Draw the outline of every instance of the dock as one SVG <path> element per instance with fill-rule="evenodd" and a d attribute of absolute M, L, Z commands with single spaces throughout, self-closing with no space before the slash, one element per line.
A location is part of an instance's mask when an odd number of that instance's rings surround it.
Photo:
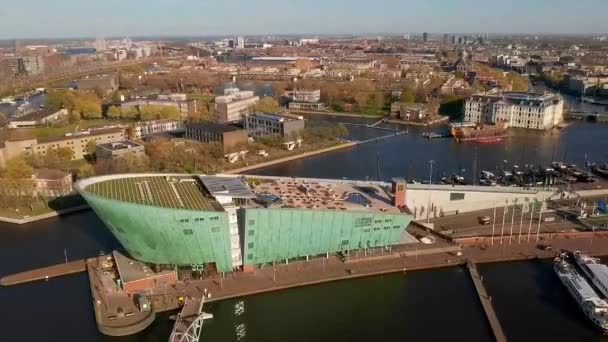
<path fill-rule="evenodd" d="M 486 290 L 478 271 L 475 262 L 469 261 L 467 265 L 476 290 L 493 333 L 497 342 L 502 342 L 506 341 L 506 337 L 498 319 L 491 301 L 491 297 L 489 296 Z"/>
<path fill-rule="evenodd" d="M 86 259 L 82 259 L 55 265 L 18 273 L 10 275 L 0 278 L 0 286 L 10 286 L 41 280 L 46 280 L 57 277 L 83 272 L 86 270 Z"/>

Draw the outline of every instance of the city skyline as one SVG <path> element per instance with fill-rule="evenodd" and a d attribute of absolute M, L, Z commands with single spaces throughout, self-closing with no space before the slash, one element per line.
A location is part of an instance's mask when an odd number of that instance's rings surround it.
<path fill-rule="evenodd" d="M 251 35 L 280 34 L 349 34 L 371 33 L 398 34 L 408 32 L 469 32 L 529 34 L 583 34 L 602 33 L 606 31 L 602 15 L 608 11 L 608 2 L 600 0 L 582 0 L 576 8 L 594 8 L 583 16 L 572 17 L 574 9 L 571 2 L 564 0 L 516 0 L 507 6 L 502 1 L 464 0 L 448 3 L 438 0 L 415 0 L 404 3 L 392 0 L 383 0 L 372 3 L 361 0 L 348 1 L 292 0 L 288 2 L 274 0 L 240 3 L 216 3 L 181 0 L 174 1 L 162 0 L 149 1 L 135 0 L 127 3 L 111 0 L 100 3 L 82 3 L 72 0 L 49 3 L 41 0 L 26 0 L 1 8 L 0 13 L 5 19 L 0 24 L 0 39 L 57 38 L 111 36 L 198 36 L 247 34 Z"/>

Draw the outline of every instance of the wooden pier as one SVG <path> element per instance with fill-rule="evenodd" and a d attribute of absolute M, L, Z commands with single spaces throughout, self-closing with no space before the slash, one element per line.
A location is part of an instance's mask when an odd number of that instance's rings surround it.
<path fill-rule="evenodd" d="M 0 286 L 10 286 L 41 280 L 46 280 L 57 277 L 83 272 L 86 270 L 86 260 L 84 259 L 69 262 L 51 266 L 18 273 L 6 276 L 0 279 Z"/>
<path fill-rule="evenodd" d="M 469 261 L 467 265 L 476 290 L 494 335 L 497 342 L 506 342 L 506 337 L 496 314 L 492 304 L 491 299 L 487 292 L 474 262 Z"/>

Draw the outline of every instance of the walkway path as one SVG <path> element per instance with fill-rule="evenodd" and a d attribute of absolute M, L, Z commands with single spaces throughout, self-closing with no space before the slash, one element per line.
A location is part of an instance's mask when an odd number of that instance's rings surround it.
<path fill-rule="evenodd" d="M 497 342 L 502 342 L 506 341 L 506 337 L 491 302 L 491 298 L 488 294 L 483 284 L 482 279 L 479 274 L 475 262 L 468 262 L 468 269 L 476 289 L 478 295 L 494 335 Z"/>

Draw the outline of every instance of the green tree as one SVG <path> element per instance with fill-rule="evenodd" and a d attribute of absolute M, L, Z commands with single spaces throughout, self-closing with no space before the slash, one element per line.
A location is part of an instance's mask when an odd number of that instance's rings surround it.
<path fill-rule="evenodd" d="M 273 98 L 271 97 L 265 97 L 261 99 L 260 99 L 258 103 L 253 106 L 253 108 L 255 112 L 267 113 L 277 113 L 280 109 L 278 102 Z"/>
<path fill-rule="evenodd" d="M 120 90 L 116 90 L 112 96 L 112 101 L 115 102 L 122 102 L 122 97 L 123 99 L 124 95 Z"/>
<path fill-rule="evenodd" d="M 133 106 L 128 108 L 125 110 L 124 108 L 122 111 L 122 117 L 126 119 L 136 119 L 140 117 L 140 113 L 137 107 Z"/>
<path fill-rule="evenodd" d="M 96 144 L 94 140 L 89 140 L 87 143 L 86 147 L 85 145 L 85 150 L 88 155 L 92 155 L 95 153 L 96 149 Z"/>
<path fill-rule="evenodd" d="M 68 122 L 71 124 L 75 124 L 81 121 L 81 114 L 77 111 L 74 110 L 70 112 L 68 116 Z"/>
<path fill-rule="evenodd" d="M 181 112 L 180 112 L 178 107 L 176 106 L 162 106 L 160 109 L 160 118 L 163 119 L 180 119 L 181 117 Z"/>
<path fill-rule="evenodd" d="M 401 102 L 404 103 L 414 103 L 416 100 L 416 90 L 410 87 L 405 87 L 402 89 L 401 98 Z"/>
<path fill-rule="evenodd" d="M 139 116 L 141 120 L 146 121 L 159 119 L 161 117 L 162 107 L 150 105 L 139 106 Z"/>
<path fill-rule="evenodd" d="M 107 111 L 106 115 L 109 117 L 113 119 L 117 119 L 121 117 L 122 117 L 122 111 L 120 107 L 114 106 L 110 106 Z"/>
<path fill-rule="evenodd" d="M 79 108 L 81 112 L 83 117 L 87 119 L 98 119 L 102 118 L 102 114 L 101 105 L 99 102 L 88 101 L 84 101 L 79 104 Z"/>
<path fill-rule="evenodd" d="M 8 160 L 3 171 L 3 176 L 9 179 L 13 180 L 30 179 L 33 174 L 33 168 L 28 164 L 23 156 L 19 156 Z"/>

